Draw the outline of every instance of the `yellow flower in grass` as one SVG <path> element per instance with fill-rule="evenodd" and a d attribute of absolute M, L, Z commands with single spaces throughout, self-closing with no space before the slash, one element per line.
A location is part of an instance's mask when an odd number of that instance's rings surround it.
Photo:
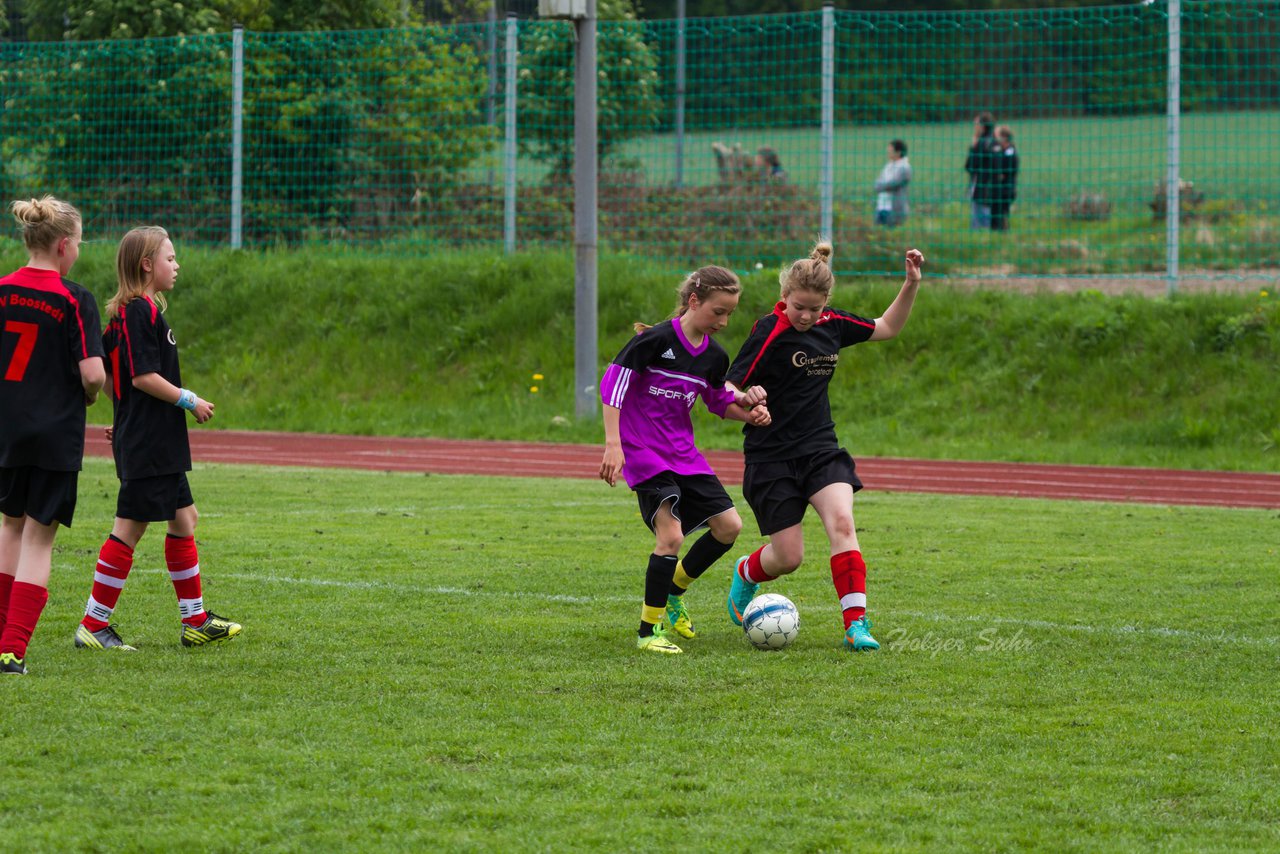
<path fill-rule="evenodd" d="M 529 389 L 531 393 L 538 393 L 539 389 L 540 388 L 536 385 L 532 385 Z"/>
<path fill-rule="evenodd" d="M 544 380 L 544 375 L 540 373 L 534 373 L 531 378 L 536 381 L 540 381 Z"/>

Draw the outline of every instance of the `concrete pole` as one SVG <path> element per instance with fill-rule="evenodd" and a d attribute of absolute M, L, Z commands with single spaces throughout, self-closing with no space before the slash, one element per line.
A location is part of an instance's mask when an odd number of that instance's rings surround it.
<path fill-rule="evenodd" d="M 597 203 L 597 1 L 587 0 L 587 16 L 576 21 L 577 41 L 575 49 L 575 165 L 574 169 L 575 199 L 575 410 L 577 418 L 594 418 L 598 412 L 597 401 L 598 298 L 597 279 L 598 216 Z"/>
<path fill-rule="evenodd" d="M 833 240 L 834 144 L 835 23 L 833 6 L 827 3 L 822 10 L 821 101 L 821 111 L 820 238 L 826 240 Z"/>

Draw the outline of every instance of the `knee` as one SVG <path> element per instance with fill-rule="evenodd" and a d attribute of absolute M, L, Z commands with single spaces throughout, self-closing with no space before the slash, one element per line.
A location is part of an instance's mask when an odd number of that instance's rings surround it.
<path fill-rule="evenodd" d="M 734 511 L 715 518 L 710 526 L 713 536 L 722 543 L 731 544 L 736 541 L 742 530 L 743 524 L 740 516 Z"/>
<path fill-rule="evenodd" d="M 656 540 L 655 553 L 661 555 L 678 555 L 683 544 L 684 538 L 682 534 L 678 533 L 671 533 L 665 534 L 659 533 Z"/>

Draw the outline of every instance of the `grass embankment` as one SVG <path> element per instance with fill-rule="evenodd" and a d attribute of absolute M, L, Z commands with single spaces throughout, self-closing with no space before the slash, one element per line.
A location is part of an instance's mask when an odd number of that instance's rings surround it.
<path fill-rule="evenodd" d="M 567 253 L 450 252 L 424 257 L 314 249 L 253 253 L 178 248 L 183 269 L 168 314 L 180 342 L 185 383 L 218 404 L 217 427 L 590 442 L 600 441 L 600 422 L 573 420 L 573 269 Z M 1267 470 L 1280 470 L 1280 309 L 1275 295 L 1189 295 L 1170 300 L 1082 292 L 1070 295 L 964 291 L 927 278 L 910 323 L 899 340 L 847 350 L 832 390 L 841 439 L 854 454 Z M 663 319 L 672 308 L 678 277 L 638 258 L 609 256 L 602 259 L 600 283 L 601 368 L 629 337 L 632 321 Z M 768 271 L 747 278 L 741 307 L 721 339 L 731 354 L 777 297 L 776 277 Z M 890 303 L 901 281 L 897 278 L 846 280 L 832 302 L 874 318 Z M 112 247 L 88 244 L 73 276 L 95 290 L 104 304 L 112 286 Z M 698 411 L 699 438 L 706 447 L 740 447 L 738 428 Z M 6 270 L 21 263 L 22 255 L 11 242 L 0 251 Z M 92 409 L 96 422 L 109 419 L 109 406 Z"/>

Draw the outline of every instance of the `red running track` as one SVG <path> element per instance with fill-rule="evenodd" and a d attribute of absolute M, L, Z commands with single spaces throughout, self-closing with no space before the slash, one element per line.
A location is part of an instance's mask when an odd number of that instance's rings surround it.
<path fill-rule="evenodd" d="M 857 458 L 857 470 L 868 490 L 1234 507 L 1280 508 L 1280 474 L 1153 469 L 1149 468 L 941 461 L 893 458 Z M 596 478 L 602 446 L 520 442 L 348 436 L 265 432 L 191 430 L 193 459 L 204 462 L 322 467 L 475 475 Z M 744 460 L 739 452 L 713 451 L 706 456 L 726 484 L 741 484 Z M 95 456 L 111 456 L 100 426 L 87 429 L 86 453 Z"/>

